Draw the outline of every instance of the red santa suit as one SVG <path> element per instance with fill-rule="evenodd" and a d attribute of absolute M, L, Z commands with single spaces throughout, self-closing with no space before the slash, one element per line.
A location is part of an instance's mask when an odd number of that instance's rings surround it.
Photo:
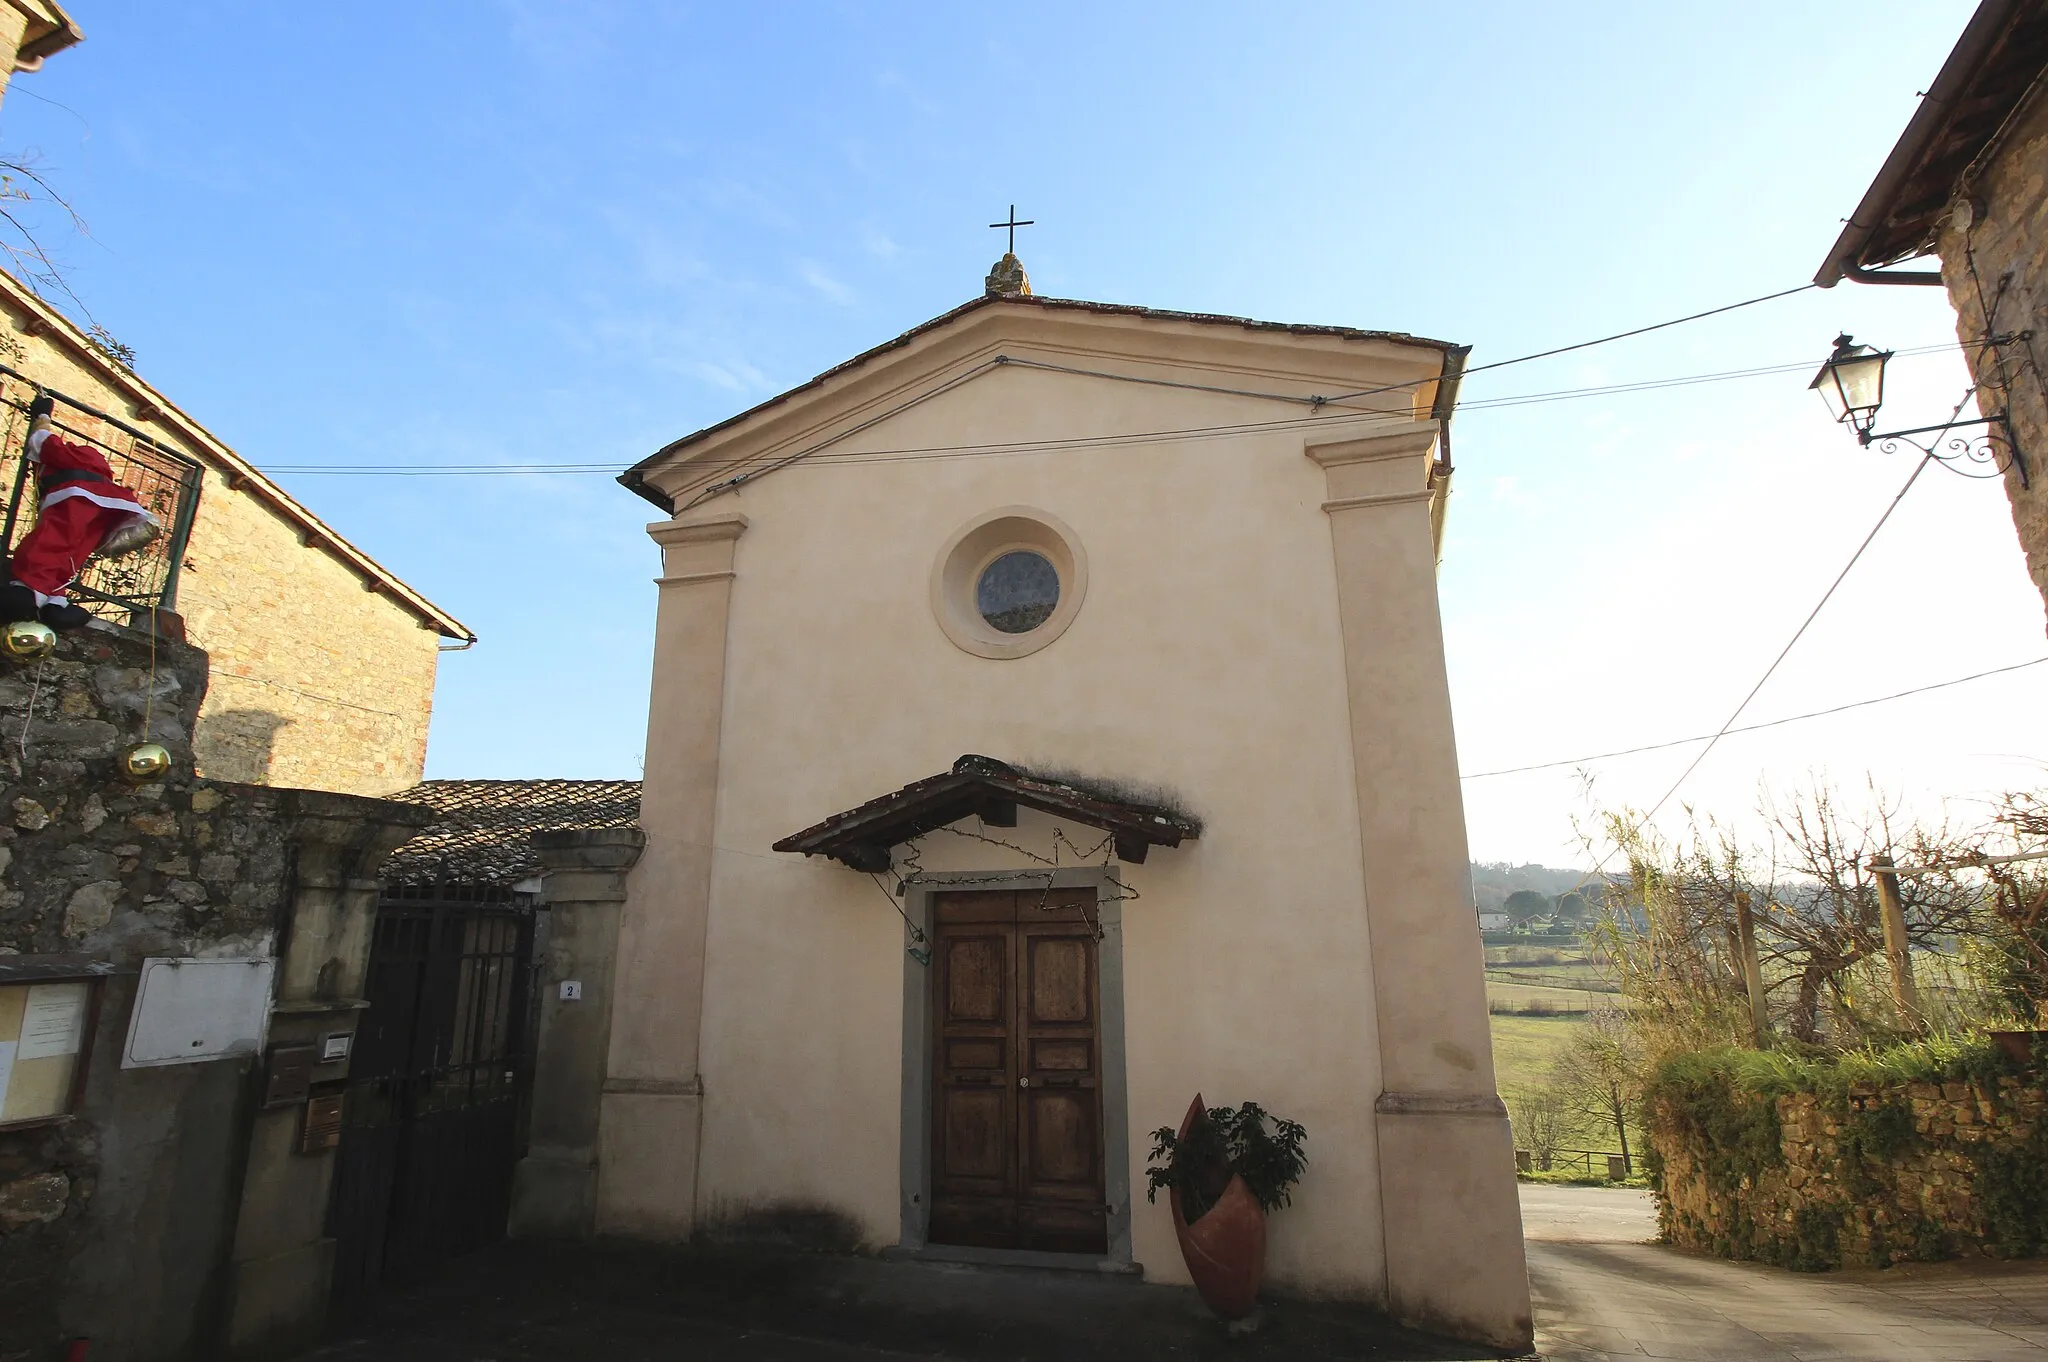
<path fill-rule="evenodd" d="M 39 470 L 40 508 L 37 523 L 15 547 L 11 564 L 12 579 L 34 592 L 37 605 L 66 604 L 65 590 L 110 533 L 136 516 L 152 524 L 157 523 L 133 492 L 115 481 L 105 456 L 88 445 L 63 439 L 47 428 L 32 431 L 26 442 L 27 457 Z"/>

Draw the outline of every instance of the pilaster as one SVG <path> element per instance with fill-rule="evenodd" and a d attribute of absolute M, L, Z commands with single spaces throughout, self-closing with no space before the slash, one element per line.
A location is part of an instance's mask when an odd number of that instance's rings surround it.
<path fill-rule="evenodd" d="M 385 858 L 435 817 L 426 807 L 320 791 L 281 791 L 295 871 L 268 1032 L 271 1045 L 318 1044 L 323 1036 L 357 1031 L 380 886 L 377 874 Z M 312 1346 L 327 1316 L 335 1243 L 325 1232 L 335 1157 L 332 1149 L 306 1155 L 297 1151 L 302 1105 L 262 1108 L 252 1114 L 230 1265 L 226 1352 L 229 1357 L 278 1356 Z M 345 1060 L 321 1065 L 315 1075 L 323 1084 L 345 1080 L 349 1063 Z"/>
<path fill-rule="evenodd" d="M 1504 1107 L 1496 1094 L 1485 998 L 1483 953 L 1469 902 L 1469 863 L 1435 578 L 1428 463 L 1439 425 L 1422 421 L 1397 433 L 1309 446 L 1305 452 L 1325 469 L 1347 684 L 1383 1090 L 1375 1105 L 1391 1313 L 1405 1322 L 1514 1349 L 1530 1346 L 1531 1317 L 1511 1144 Z"/>
<path fill-rule="evenodd" d="M 660 1239 L 686 1238 L 694 1226 L 697 1152 L 702 1095 L 698 1062 L 729 609 L 736 544 L 749 522 L 736 513 L 649 526 L 663 552 L 640 823 L 647 836 L 645 853 L 630 872 L 618 933 L 616 989 L 602 1096 L 595 1226 L 599 1232 Z"/>
<path fill-rule="evenodd" d="M 530 840 L 544 867 L 542 901 L 549 914 L 546 955 L 537 964 L 538 1020 L 528 1152 L 515 1169 L 509 1227 L 513 1235 L 583 1237 L 595 1232 L 597 1202 L 600 1114 L 614 1006 L 618 937 L 628 873 L 640 857 L 647 838 L 637 827 L 536 833 Z M 564 997 L 563 984 L 573 981 L 577 997 Z"/>

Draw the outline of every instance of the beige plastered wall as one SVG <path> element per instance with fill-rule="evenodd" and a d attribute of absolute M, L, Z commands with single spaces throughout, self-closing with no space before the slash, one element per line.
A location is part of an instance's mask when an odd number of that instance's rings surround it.
<path fill-rule="evenodd" d="M 652 732 L 720 692 L 665 680 L 663 657 L 726 645 L 717 747 L 671 762 L 658 735 L 648 746 L 648 854 L 633 879 L 621 949 L 663 925 L 673 941 L 703 942 L 701 1033 L 652 964 L 636 987 L 623 978 L 613 1034 L 638 1034 L 629 1061 L 650 1074 L 649 1050 L 673 1049 L 665 1080 L 703 1103 L 633 1126 L 632 1140 L 675 1149 L 701 1141 L 692 1205 L 664 1211 L 634 1199 L 635 1228 L 670 1231 L 794 1200 L 843 1212 L 878 1246 L 897 1240 L 905 927 L 874 880 L 832 863 L 770 852 L 774 840 L 976 752 L 1028 766 L 1159 785 L 1206 824 L 1201 838 L 1119 871 L 1137 897 L 1123 907 L 1129 1162 L 1140 1188 L 1152 1128 L 1175 1123 L 1198 1089 L 1213 1104 L 1254 1100 L 1307 1126 L 1309 1168 L 1291 1206 L 1274 1215 L 1268 1274 L 1281 1290 L 1389 1302 L 1388 1197 L 1429 1218 L 1493 1217 L 1492 1233 L 1458 1269 L 1494 1294 L 1439 1313 L 1437 1323 L 1509 1341 L 1526 1336 L 1527 1301 L 1504 1122 L 1470 1168 L 1456 1139 L 1437 1181 L 1383 1187 L 1381 1040 L 1352 738 L 1353 720 L 1324 468 L 1305 454 L 1308 435 L 1288 429 L 1007 456 L 818 463 L 782 471 L 678 518 L 737 517 L 729 580 L 670 573 L 674 591 L 730 590 L 730 611 L 663 607 Z M 906 389 L 876 380 L 877 404 L 956 375 L 993 353 L 1222 386 L 1329 392 L 1436 375 L 1437 351 L 1375 343 L 1254 340 L 1186 325 L 1104 329 L 1025 316 L 943 339 Z M 1303 407 L 1004 366 L 874 426 L 834 450 L 886 451 L 1299 419 Z M 1040 508 L 1073 529 L 1089 559 L 1087 600 L 1065 634 L 1036 654 L 1005 661 L 972 656 L 948 642 L 928 605 L 932 560 L 956 529 L 994 507 Z M 1434 592 L 1426 506 L 1406 495 L 1422 577 L 1399 581 L 1427 636 L 1386 642 L 1434 649 L 1421 670 L 1451 821 L 1409 827 L 1421 860 L 1451 869 L 1411 911 L 1455 916 L 1447 970 L 1469 972 L 1470 1007 L 1453 1034 L 1462 1086 L 1494 1103 L 1477 938 L 1471 926 Z M 1134 1254 L 1152 1280 L 1187 1280 L 1166 1209 L 1135 1198 Z M 941 832 L 924 839 L 923 869 L 998 871 L 1034 864 L 1016 853 Z M 669 768 L 715 774 L 716 796 L 688 847 L 659 790 Z M 1027 811 L 1005 838 L 1054 856 L 1055 824 Z M 1319 424 L 1314 439 L 1390 429 L 1386 416 Z M 708 919 L 697 929 L 695 881 L 708 854 Z M 1101 835 L 1069 825 L 1070 840 L 1093 849 Z M 1408 468 L 1419 493 L 1427 459 Z"/>
<path fill-rule="evenodd" d="M 150 417 L 56 330 L 27 334 L 24 310 L 0 306 L 0 361 L 32 379 L 148 432 L 205 463 L 204 483 L 178 586 L 177 609 L 185 618 L 189 640 L 211 656 L 209 688 L 193 744 L 199 771 L 208 778 L 379 796 L 406 789 L 422 778 L 440 637 L 413 609 L 370 589 L 360 569 L 305 541 L 303 529 L 264 503 L 246 483 L 240 490 L 190 435 L 159 415 Z M 11 489 L 14 469 L 9 459 L 0 495 Z"/>
<path fill-rule="evenodd" d="M 2029 487 L 2022 487 L 2017 468 L 2008 469 L 2004 480 L 2031 578 L 2048 603 L 2048 370 L 2042 367 L 2048 359 L 2048 99 L 2038 85 L 1994 150 L 1951 206 L 1937 241 L 1942 274 L 1958 317 L 1958 329 L 1979 385 L 1978 408 L 1987 413 L 2006 410 L 2031 474 Z M 1982 344 L 1990 335 L 2010 338 L 1997 345 Z"/>

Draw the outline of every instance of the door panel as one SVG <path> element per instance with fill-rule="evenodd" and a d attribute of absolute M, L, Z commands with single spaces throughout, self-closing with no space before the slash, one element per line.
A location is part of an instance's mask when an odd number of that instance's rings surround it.
<path fill-rule="evenodd" d="M 1092 890 L 943 894 L 935 905 L 933 972 L 932 1242 L 1085 1253 L 1107 1252 L 1099 1071 L 1098 949 L 1089 914 Z"/>

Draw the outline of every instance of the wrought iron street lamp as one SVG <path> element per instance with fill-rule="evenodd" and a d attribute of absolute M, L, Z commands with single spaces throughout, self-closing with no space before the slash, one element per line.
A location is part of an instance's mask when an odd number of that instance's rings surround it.
<path fill-rule="evenodd" d="M 1861 445 L 1893 454 L 1905 445 L 1965 476 L 1986 478 L 2001 476 L 2009 466 L 2017 470 L 2022 488 L 2030 485 L 2028 470 L 2004 410 L 1971 420 L 1957 419 L 1964 403 L 1959 402 L 1953 417 L 1944 423 L 1884 433 L 1875 432 L 1876 417 L 1883 400 L 1885 367 L 1894 353 L 1856 344 L 1849 334 L 1837 336 L 1834 350 L 1809 386 L 1821 395 L 1836 421 L 1852 429 Z M 1971 427 L 1986 427 L 1981 435 L 1953 433 Z M 1924 444 L 1913 436 L 1932 436 Z M 1986 468 L 1986 473 L 1971 472 L 1972 467 Z M 1993 343 L 2014 338 L 1996 337 Z"/>
<path fill-rule="evenodd" d="M 1853 337 L 1845 333 L 1836 338 L 1834 352 L 1823 365 L 1810 386 L 1811 390 L 1819 392 L 1837 422 L 1850 425 L 1864 445 L 1869 445 L 1877 411 L 1882 402 L 1885 367 L 1894 354 L 1854 343 Z"/>

